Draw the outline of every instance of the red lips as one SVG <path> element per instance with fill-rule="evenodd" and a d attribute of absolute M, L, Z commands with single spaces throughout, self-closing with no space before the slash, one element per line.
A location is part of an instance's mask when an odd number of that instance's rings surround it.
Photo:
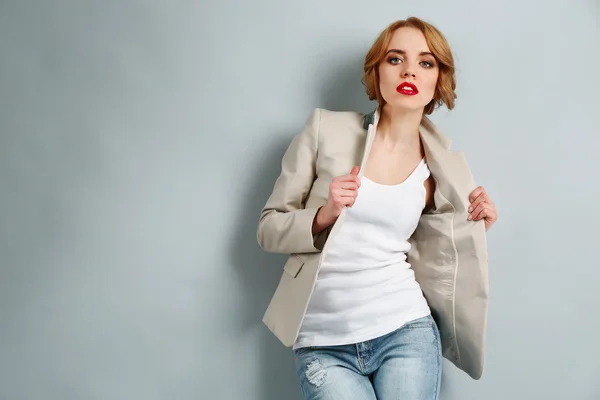
<path fill-rule="evenodd" d="M 418 94 L 418 88 L 413 84 L 409 82 L 403 82 L 396 88 L 397 92 L 398 92 L 405 95 L 414 95 Z"/>

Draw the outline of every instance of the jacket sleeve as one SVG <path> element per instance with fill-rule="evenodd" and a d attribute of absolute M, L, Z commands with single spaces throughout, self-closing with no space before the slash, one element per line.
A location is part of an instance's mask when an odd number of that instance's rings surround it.
<path fill-rule="evenodd" d="M 312 223 L 319 208 L 304 208 L 305 204 L 316 176 L 316 163 L 319 128 L 321 113 L 320 109 L 315 109 L 307 120 L 302 131 L 293 138 L 283 157 L 281 167 L 281 173 L 275 182 L 273 190 L 261 212 L 257 233 L 258 243 L 264 251 L 276 253 L 313 253 L 321 251 L 329 231 L 329 228 L 316 235 L 312 235 Z"/>

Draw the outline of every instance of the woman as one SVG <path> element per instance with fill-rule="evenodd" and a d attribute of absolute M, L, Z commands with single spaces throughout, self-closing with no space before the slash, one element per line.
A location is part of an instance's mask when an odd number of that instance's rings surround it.
<path fill-rule="evenodd" d="M 283 158 L 282 171 L 261 214 L 257 235 L 260 246 L 266 251 L 290 254 L 280 282 L 263 320 L 285 346 L 292 346 L 305 399 L 437 399 L 440 385 L 442 355 L 477 380 L 482 374 L 487 303 L 487 254 L 484 232 L 497 220 L 496 208 L 482 187 L 476 188 L 462 154 L 449 151 L 450 141 L 425 117 L 442 103 L 452 110 L 456 96 L 453 59 L 448 43 L 436 28 L 416 17 L 392 23 L 377 39 L 365 58 L 364 81 L 370 100 L 377 99 L 379 107 L 370 115 L 315 109 L 301 133 L 294 138 Z"/>

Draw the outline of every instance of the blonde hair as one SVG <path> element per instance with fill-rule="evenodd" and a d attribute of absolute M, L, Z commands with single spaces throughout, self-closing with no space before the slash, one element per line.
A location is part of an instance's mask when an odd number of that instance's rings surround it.
<path fill-rule="evenodd" d="M 435 109 L 443 104 L 450 110 L 454 108 L 454 101 L 456 97 L 455 91 L 456 86 L 454 60 L 449 44 L 441 32 L 432 25 L 416 17 L 411 17 L 405 20 L 399 20 L 391 24 L 381 33 L 365 56 L 364 73 L 361 81 L 366 88 L 366 92 L 370 100 L 377 100 L 380 106 L 384 106 L 385 102 L 380 90 L 378 66 L 383 61 L 393 34 L 398 28 L 407 27 L 418 29 L 424 34 L 427 44 L 434 56 L 439 66 L 439 74 L 433 100 L 425 106 L 424 114 L 430 115 Z"/>

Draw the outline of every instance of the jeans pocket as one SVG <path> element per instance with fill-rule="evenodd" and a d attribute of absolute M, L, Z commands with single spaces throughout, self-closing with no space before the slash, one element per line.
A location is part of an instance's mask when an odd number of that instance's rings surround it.
<path fill-rule="evenodd" d="M 308 352 L 310 352 L 313 348 L 312 346 L 308 346 L 306 347 L 301 347 L 297 349 L 293 349 L 294 356 L 296 357 L 300 357 Z"/>

